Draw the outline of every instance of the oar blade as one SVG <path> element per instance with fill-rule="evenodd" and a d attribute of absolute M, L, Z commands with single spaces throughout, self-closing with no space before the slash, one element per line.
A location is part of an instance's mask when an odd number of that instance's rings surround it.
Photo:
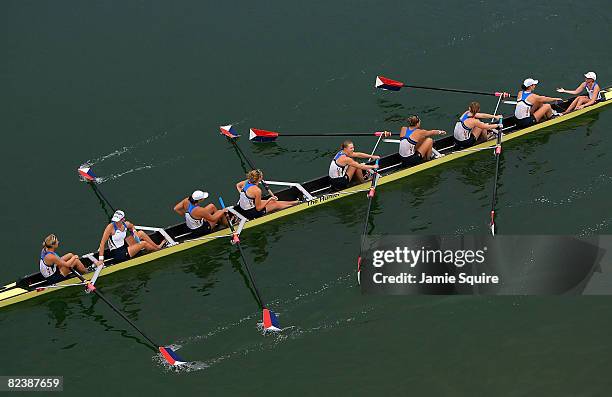
<path fill-rule="evenodd" d="M 175 351 L 168 347 L 159 347 L 160 352 L 164 358 L 170 365 L 175 366 L 179 365 L 184 364 L 187 362 L 181 358 Z"/>
<path fill-rule="evenodd" d="M 77 169 L 79 175 L 84 179 L 82 180 L 94 182 L 96 181 L 96 177 L 91 168 L 91 167 L 86 166 L 82 166 Z"/>
<path fill-rule="evenodd" d="M 240 135 L 236 133 L 236 131 L 233 125 L 228 125 L 224 126 L 220 126 L 220 133 L 231 139 L 235 139 L 239 137 Z"/>
<path fill-rule="evenodd" d="M 263 326 L 264 330 L 268 331 L 277 332 L 282 330 L 279 323 L 278 319 L 276 315 L 272 310 L 265 308 L 263 310 Z"/>
<path fill-rule="evenodd" d="M 261 129 L 251 128 L 250 131 L 249 139 L 254 142 L 273 142 L 278 138 L 279 134 L 278 132 L 269 131 Z"/>
<path fill-rule="evenodd" d="M 378 88 L 385 90 L 395 91 L 399 91 L 404 85 L 404 83 L 381 76 L 377 76 L 376 79 L 375 83 L 375 87 Z"/>

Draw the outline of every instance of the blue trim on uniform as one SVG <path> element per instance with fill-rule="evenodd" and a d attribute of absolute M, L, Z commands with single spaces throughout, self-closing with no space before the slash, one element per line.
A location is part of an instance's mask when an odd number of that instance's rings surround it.
<path fill-rule="evenodd" d="M 59 258 L 60 256 L 56 252 L 50 251 L 46 251 L 44 248 L 41 252 L 40 258 L 45 266 L 52 268 L 55 265 L 49 265 L 44 262 L 44 258 L 49 254 L 53 254 Z"/>
<path fill-rule="evenodd" d="M 255 199 L 249 196 L 248 197 L 247 191 L 250 187 L 254 186 L 258 186 L 255 184 L 253 184 L 249 181 L 248 180 L 242 190 L 247 198 L 251 200 L 253 200 Z"/>
<path fill-rule="evenodd" d="M 410 137 L 413 132 L 417 130 L 417 128 L 412 129 L 408 128 L 406 134 L 402 137 L 400 137 L 400 141 L 406 139 L 410 143 L 413 145 L 417 145 L 419 143 L 417 142 L 416 142 L 412 139 Z"/>
<path fill-rule="evenodd" d="M 195 205 L 190 202 L 189 203 L 189 204 L 187 212 L 188 213 L 191 215 L 191 213 L 195 208 L 199 207 L 199 204 L 196 203 Z"/>
<path fill-rule="evenodd" d="M 519 102 L 523 102 L 524 103 L 531 108 L 534 105 L 529 103 L 525 100 L 532 94 L 531 92 L 527 92 L 523 91 L 522 93 L 521 91 L 521 98 Z M 528 95 L 525 95 L 526 94 Z"/>
<path fill-rule="evenodd" d="M 459 121 L 464 129 L 467 131 L 471 132 L 473 128 L 468 128 L 464 123 L 464 121 L 471 117 L 469 117 L 469 112 L 466 112 L 459 120 Z M 474 116 L 476 115 L 472 116 L 472 117 L 476 117 Z"/>

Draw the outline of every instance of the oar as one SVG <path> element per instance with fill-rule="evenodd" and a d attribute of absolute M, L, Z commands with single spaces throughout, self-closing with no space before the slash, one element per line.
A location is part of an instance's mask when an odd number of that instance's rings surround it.
<path fill-rule="evenodd" d="M 282 331 L 275 313 L 271 310 L 265 304 L 257 287 L 244 253 L 241 246 L 239 236 L 226 214 L 225 213 L 226 220 L 232 233 L 232 244 L 237 246 L 241 257 L 257 298 L 262 309 L 263 326 L 266 331 Z M 222 197 L 219 197 L 219 202 L 222 208 L 225 209 L 225 205 Z"/>
<path fill-rule="evenodd" d="M 375 87 L 385 90 L 398 91 L 402 88 L 411 88 L 420 89 L 441 91 L 462 93 L 491 96 L 502 97 L 509 97 L 510 95 L 505 92 L 487 92 L 470 90 L 449 88 L 435 87 L 427 86 L 409 85 L 399 81 L 394 80 L 381 76 L 376 77 Z"/>
<path fill-rule="evenodd" d="M 375 194 L 375 191 L 379 177 L 379 173 L 376 171 L 373 176 L 370 188 L 367 195 L 368 199 L 368 203 L 364 225 L 363 233 L 362 234 L 359 254 L 357 262 L 357 280 L 360 285 L 360 278 L 361 266 L 363 250 L 367 233 L 369 217 L 371 209 L 372 200 Z M 376 162 L 377 166 L 379 161 L 377 158 Z"/>
<path fill-rule="evenodd" d="M 232 125 L 222 126 L 220 128 L 222 135 L 226 136 L 229 141 L 233 144 L 236 149 L 240 154 L 247 162 L 252 170 L 258 169 L 254 165 L 244 153 L 238 145 L 235 139 L 240 136 L 236 134 Z M 264 187 L 268 192 L 271 197 L 275 196 L 270 188 L 263 179 L 262 183 Z"/>
<path fill-rule="evenodd" d="M 495 149 L 496 163 L 496 169 L 495 173 L 492 199 L 490 217 L 491 215 L 490 226 L 493 237 L 495 234 L 495 209 L 497 189 L 498 177 L 499 173 L 500 155 L 502 150 L 501 146 L 503 133 L 500 127 L 497 133 L 497 140 Z M 500 102 L 501 96 L 498 101 L 497 105 L 493 114 L 495 116 L 498 109 Z M 492 123 L 494 119 L 493 117 Z M 503 122 L 502 125 L 503 128 Z"/>
<path fill-rule="evenodd" d="M 363 136 L 380 136 L 384 134 L 384 131 L 371 132 L 339 133 L 304 133 L 282 134 L 278 132 L 260 129 L 252 128 L 250 129 L 249 140 L 256 142 L 274 142 L 279 136 L 286 137 L 340 137 Z"/>
<path fill-rule="evenodd" d="M 171 365 L 175 366 L 187 363 L 182 359 L 169 347 L 164 347 L 157 344 L 151 339 L 141 330 L 103 295 L 96 287 L 85 279 L 76 269 L 72 268 L 71 272 L 83 282 L 86 284 L 88 291 L 93 292 L 121 317 L 127 322 L 147 340 L 153 347 L 157 348 L 167 362 Z"/>
<path fill-rule="evenodd" d="M 113 212 L 115 212 L 115 208 L 109 201 L 102 192 L 97 185 L 96 180 L 96 176 L 95 176 L 91 167 L 84 167 L 82 166 L 77 169 L 79 175 L 92 186 L 92 187 L 105 202 L 111 208 Z"/>

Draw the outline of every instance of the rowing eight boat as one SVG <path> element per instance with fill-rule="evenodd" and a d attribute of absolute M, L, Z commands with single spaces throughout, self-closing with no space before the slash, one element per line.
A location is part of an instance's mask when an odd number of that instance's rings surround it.
<path fill-rule="evenodd" d="M 302 200 L 298 205 L 246 222 L 244 228 L 252 228 L 298 212 L 360 192 L 367 192 L 371 183 L 367 182 L 339 192 L 332 192 L 327 175 L 301 184 L 266 181 L 270 184 L 291 186 L 275 193 L 279 200 Z M 218 238 L 230 238 L 231 234 L 226 228 L 196 239 L 191 239 L 184 223 L 162 229 L 140 227 L 141 230 L 148 230 L 152 239 L 157 243 L 168 237 L 174 244 L 159 251 L 140 256 L 118 264 L 107 263 L 99 277 L 195 247 Z M 455 150 L 452 136 L 435 141 L 434 148 L 446 156 L 408 168 L 401 168 L 401 160 L 398 153 L 385 156 L 379 160 L 379 177 L 378 185 L 389 183 L 430 168 L 490 147 L 493 142 L 486 142 L 475 146 L 469 150 L 459 151 Z M 0 308 L 70 286 L 81 285 L 73 276 L 53 286 L 48 286 L 40 273 L 34 273 L 0 288 Z M 535 125 L 518 131 L 514 126 L 515 118 L 511 117 L 503 120 L 504 128 L 503 142 L 552 126 L 596 110 L 612 103 L 612 87 L 602 91 L 602 100 L 591 106 Z M 566 109 L 574 98 L 571 98 L 560 103 L 553 105 L 554 109 L 560 112 Z M 93 265 L 94 254 L 82 255 L 82 262 L 87 266 Z M 94 273 L 90 272 L 83 277 L 90 280 Z"/>

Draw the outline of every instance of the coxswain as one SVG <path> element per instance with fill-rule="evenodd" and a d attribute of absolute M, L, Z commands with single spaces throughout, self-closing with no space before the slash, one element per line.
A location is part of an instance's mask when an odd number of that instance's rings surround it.
<path fill-rule="evenodd" d="M 574 90 L 570 91 L 563 88 L 558 88 L 557 92 L 575 95 L 586 89 L 587 95 L 581 95 L 575 98 L 573 101 L 563 113 L 566 114 L 574 110 L 578 110 L 592 105 L 601 99 L 601 90 L 599 85 L 596 81 L 597 76 L 595 72 L 588 72 L 584 74 L 585 80 Z"/>

